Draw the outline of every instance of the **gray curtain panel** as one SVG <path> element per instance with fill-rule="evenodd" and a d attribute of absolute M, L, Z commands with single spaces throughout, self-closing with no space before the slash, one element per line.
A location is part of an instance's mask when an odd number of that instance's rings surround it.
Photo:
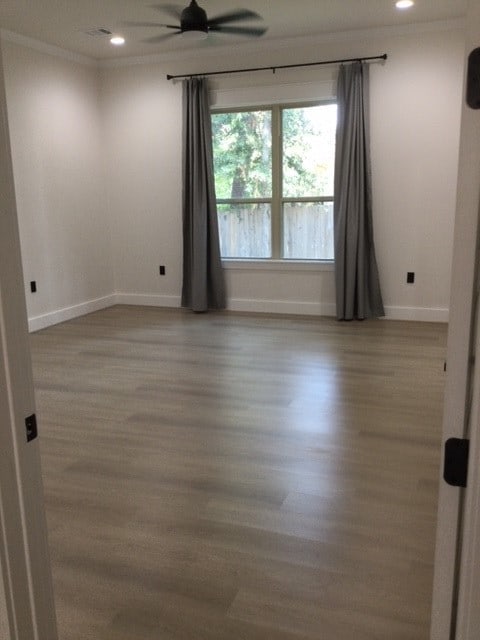
<path fill-rule="evenodd" d="M 359 62 L 348 65 L 340 65 L 337 90 L 338 117 L 336 147 L 334 219 L 335 267 L 337 319 L 342 320 L 364 319 L 385 316 L 375 254 L 373 233 L 369 131 L 369 65 Z"/>
<path fill-rule="evenodd" d="M 191 78 L 183 81 L 183 243 L 184 247 L 183 266 L 182 306 L 197 312 L 203 312 L 209 309 L 223 309 L 226 305 L 226 292 L 220 254 L 218 224 L 214 180 L 211 123 L 207 82 L 205 78 Z"/>

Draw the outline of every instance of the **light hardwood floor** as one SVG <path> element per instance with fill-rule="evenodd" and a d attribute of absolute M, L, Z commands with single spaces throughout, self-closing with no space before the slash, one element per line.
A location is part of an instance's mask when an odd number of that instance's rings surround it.
<path fill-rule="evenodd" d="M 258 316 L 226 313 L 198 315 L 176 310 L 118 306 L 34 333 L 31 339 L 51 553 L 61 640 L 428 640 L 440 442 L 446 329 L 444 325 L 379 321 L 340 324 L 331 319 Z"/>

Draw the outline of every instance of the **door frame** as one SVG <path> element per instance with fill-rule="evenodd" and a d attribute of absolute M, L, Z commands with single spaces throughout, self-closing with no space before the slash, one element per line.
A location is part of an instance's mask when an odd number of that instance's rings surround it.
<path fill-rule="evenodd" d="M 463 438 L 470 436 L 478 439 L 480 425 L 473 421 L 468 425 L 469 414 L 476 415 L 479 399 L 474 396 L 470 413 L 468 396 L 470 387 L 472 345 L 474 316 L 475 284 L 477 257 L 477 241 L 479 226 L 480 180 L 480 111 L 471 110 L 463 99 L 460 141 L 459 162 L 449 318 L 449 329 L 447 349 L 447 372 L 444 405 L 443 428 L 443 443 L 450 437 Z M 467 637 L 460 635 L 465 627 L 467 612 L 457 598 L 466 595 L 465 589 L 458 591 L 459 584 L 466 580 L 465 560 L 461 558 L 461 539 L 463 535 L 464 551 L 468 544 L 476 542 L 470 536 L 478 536 L 480 531 L 468 526 L 461 533 L 459 529 L 465 498 L 468 503 L 475 498 L 461 489 L 447 485 L 442 477 L 444 454 L 442 450 L 433 590 L 431 632 L 430 640 L 462 640 Z M 466 44 L 464 74 L 464 93 L 465 97 L 467 62 L 470 52 L 480 44 L 480 6 L 477 0 L 469 0 L 466 19 Z M 457 627 L 457 607 L 459 603 L 460 607 Z"/>
<path fill-rule="evenodd" d="M 8 640 L 56 640 L 57 635 L 44 503 L 38 439 L 28 442 L 25 419 L 35 413 L 33 379 L 30 357 L 28 329 L 12 166 L 2 59 L 0 47 L 0 579 L 2 583 L 0 612 L 7 616 L 1 624 L 8 627 Z"/>
<path fill-rule="evenodd" d="M 480 626 L 480 608 L 478 604 L 480 600 L 480 466 L 478 462 L 480 458 L 480 302 L 479 292 L 477 288 L 477 315 L 475 361 L 475 374 L 472 387 L 472 402 L 469 456 L 470 460 L 467 481 L 467 489 L 464 502 L 463 525 L 461 544 L 461 557 L 459 571 L 459 586 L 458 609 L 456 636 L 457 640 L 477 640 Z"/>

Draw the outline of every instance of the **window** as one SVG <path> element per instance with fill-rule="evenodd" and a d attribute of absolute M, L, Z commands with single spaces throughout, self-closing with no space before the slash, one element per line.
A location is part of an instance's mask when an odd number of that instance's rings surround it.
<path fill-rule="evenodd" d="M 215 181 L 219 222 L 221 253 L 223 258 L 276 259 L 287 260 L 333 260 L 333 195 L 336 113 L 336 105 L 331 103 L 311 105 L 279 106 L 212 113 L 212 122 Z"/>

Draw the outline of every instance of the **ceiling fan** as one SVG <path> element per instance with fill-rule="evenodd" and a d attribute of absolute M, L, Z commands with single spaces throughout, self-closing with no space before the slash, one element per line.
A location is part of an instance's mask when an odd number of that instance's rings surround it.
<path fill-rule="evenodd" d="M 197 4 L 196 0 L 191 0 L 190 4 L 184 9 L 176 5 L 168 4 L 153 5 L 155 9 L 162 11 L 177 19 L 180 23 L 176 25 L 151 22 L 130 22 L 124 23 L 128 26 L 153 27 L 159 27 L 173 30 L 168 33 L 164 33 L 145 39 L 144 42 L 153 43 L 158 43 L 171 37 L 179 35 L 185 38 L 200 40 L 207 38 L 210 33 L 222 33 L 236 35 L 243 35 L 251 37 L 259 37 L 267 31 L 267 27 L 230 26 L 231 23 L 262 19 L 260 15 L 248 9 L 240 9 L 225 13 L 209 19 L 204 9 Z"/>

